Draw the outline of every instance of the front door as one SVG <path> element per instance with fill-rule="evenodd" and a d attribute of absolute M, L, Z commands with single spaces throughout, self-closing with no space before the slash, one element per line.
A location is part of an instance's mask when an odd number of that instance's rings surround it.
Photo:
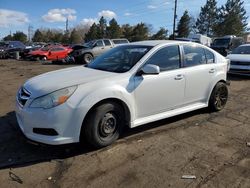
<path fill-rule="evenodd" d="M 156 75 L 149 75 L 135 76 L 134 80 L 135 84 L 136 110 L 137 114 L 137 118 L 145 117 L 176 108 L 182 104 L 184 95 L 185 87 L 185 79 L 180 68 L 180 53 L 178 45 L 164 47 L 160 49 L 155 53 L 147 60 L 146 64 L 152 64 L 156 65 L 160 67 L 160 74 Z"/>

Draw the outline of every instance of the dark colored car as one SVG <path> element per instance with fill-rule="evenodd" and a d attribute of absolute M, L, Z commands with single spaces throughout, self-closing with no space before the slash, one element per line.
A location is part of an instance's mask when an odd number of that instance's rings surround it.
<path fill-rule="evenodd" d="M 226 56 L 232 52 L 232 50 L 245 43 L 242 37 L 230 36 L 225 36 L 223 37 L 215 38 L 212 44 L 211 43 L 211 48 L 220 53 L 221 55 Z"/>
<path fill-rule="evenodd" d="M 17 52 L 21 52 L 21 54 L 26 47 L 22 42 L 18 41 L 2 41 L 4 42 L 0 42 L 0 58 L 11 58 L 15 56 L 13 55 Z"/>

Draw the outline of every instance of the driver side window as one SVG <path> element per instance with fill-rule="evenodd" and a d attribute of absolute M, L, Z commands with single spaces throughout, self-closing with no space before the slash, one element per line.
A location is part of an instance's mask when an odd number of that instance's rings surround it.
<path fill-rule="evenodd" d="M 104 47 L 103 42 L 102 40 L 98 40 L 96 43 L 97 48 L 98 47 L 102 47 L 103 45 Z"/>
<path fill-rule="evenodd" d="M 151 64 L 159 66 L 161 72 L 164 71 L 172 70 L 180 68 L 180 59 L 179 46 L 177 45 L 173 45 L 175 46 L 170 46 L 159 49 L 155 54 L 153 54 L 147 62 L 146 64 Z"/>

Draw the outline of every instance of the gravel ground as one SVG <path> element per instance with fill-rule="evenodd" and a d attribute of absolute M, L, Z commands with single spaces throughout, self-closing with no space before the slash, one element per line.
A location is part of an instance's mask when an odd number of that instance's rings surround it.
<path fill-rule="evenodd" d="M 250 142 L 250 79 L 245 77 L 228 77 L 231 82 L 229 100 L 225 109 L 217 113 L 210 113 L 205 109 L 186 114 L 149 124 L 133 129 L 127 129 L 121 139 L 111 146 L 97 151 L 93 150 L 86 145 L 75 144 L 60 146 L 34 145 L 25 139 L 18 127 L 14 112 L 15 96 L 18 89 L 26 79 L 42 73 L 67 67 L 71 65 L 52 65 L 48 63 L 7 60 L 0 60 L 0 135 L 0 187 L 119 187 L 226 187 L 250 187 L 250 147 L 245 143 Z M 194 175 L 197 179 L 182 179 L 182 175 Z"/>

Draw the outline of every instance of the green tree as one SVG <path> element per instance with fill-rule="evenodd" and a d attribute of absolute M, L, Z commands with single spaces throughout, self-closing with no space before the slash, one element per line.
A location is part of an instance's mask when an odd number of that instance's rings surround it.
<path fill-rule="evenodd" d="M 218 20 L 215 27 L 215 32 L 217 36 L 232 35 L 242 35 L 247 29 L 247 21 L 248 17 L 246 15 L 246 11 L 244 7 L 244 1 L 238 0 L 227 0 L 226 4 L 220 8 L 218 19 Z"/>
<path fill-rule="evenodd" d="M 44 40 L 44 36 L 40 30 L 38 29 L 37 29 L 34 34 L 34 35 L 32 39 L 33 42 L 43 42 Z"/>
<path fill-rule="evenodd" d="M 164 29 L 165 28 L 160 28 L 160 30 L 158 32 L 151 36 L 151 39 L 154 40 L 166 40 L 167 38 L 167 36 L 168 30 Z"/>
<path fill-rule="evenodd" d="M 70 37 L 70 43 L 73 44 L 81 43 L 82 41 L 82 39 L 80 35 L 79 36 L 79 32 L 76 32 L 78 31 L 74 28 L 71 32 Z"/>
<path fill-rule="evenodd" d="M 93 23 L 89 30 L 85 35 L 85 40 L 84 38 L 85 42 L 87 42 L 98 38 L 98 27 L 95 22 L 94 25 Z"/>
<path fill-rule="evenodd" d="M 98 33 L 97 34 L 98 38 L 105 38 L 106 36 L 107 23 L 106 19 L 102 16 L 99 21 L 98 28 Z"/>
<path fill-rule="evenodd" d="M 132 41 L 133 35 L 133 27 L 128 24 L 126 24 L 121 27 L 122 33 L 122 37 L 128 39 L 130 41 Z"/>
<path fill-rule="evenodd" d="M 178 35 L 177 36 L 182 38 L 183 37 L 188 37 L 188 36 L 190 32 L 190 17 L 187 10 L 186 10 L 182 16 L 179 22 L 177 27 L 177 31 Z"/>
<path fill-rule="evenodd" d="M 113 38 L 120 38 L 121 36 L 121 29 L 116 20 L 114 19 L 116 18 L 114 18 L 110 20 L 109 25 L 107 28 L 107 37 L 112 39 Z"/>
<path fill-rule="evenodd" d="M 214 28 L 217 21 L 218 15 L 217 3 L 216 0 L 207 0 L 206 4 L 202 7 L 198 18 L 196 22 L 196 27 L 198 30 L 200 34 L 205 34 L 208 36 L 213 36 L 214 34 Z"/>
<path fill-rule="evenodd" d="M 13 40 L 12 34 L 11 36 L 10 34 L 6 36 L 2 39 L 5 41 L 9 41 Z"/>
<path fill-rule="evenodd" d="M 17 32 L 13 34 L 12 40 L 15 40 L 20 41 L 24 43 L 27 42 L 27 35 L 20 31 L 17 31 Z"/>
<path fill-rule="evenodd" d="M 141 23 L 137 24 L 133 29 L 132 34 L 132 40 L 130 41 L 138 41 L 147 40 L 149 35 L 149 30 L 147 26 L 146 27 L 145 23 Z"/>

